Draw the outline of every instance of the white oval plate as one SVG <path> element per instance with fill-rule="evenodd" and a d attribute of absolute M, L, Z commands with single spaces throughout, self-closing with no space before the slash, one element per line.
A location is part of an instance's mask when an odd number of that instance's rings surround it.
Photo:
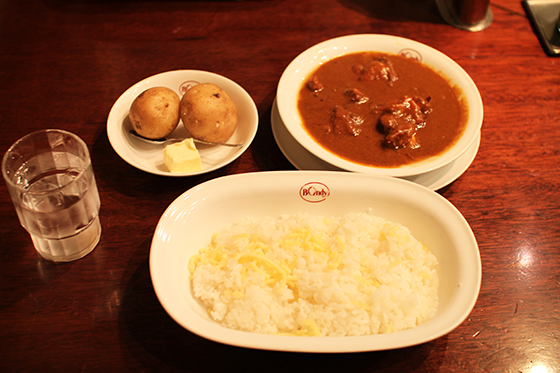
<path fill-rule="evenodd" d="M 271 112 L 271 124 L 274 137 L 281 151 L 293 166 L 300 170 L 342 171 L 345 171 L 320 159 L 308 151 L 296 141 L 286 128 L 278 112 L 276 102 L 276 100 L 273 104 Z M 457 179 L 467 170 L 474 160 L 478 152 L 482 135 L 479 134 L 468 150 L 455 160 L 447 165 L 432 171 L 417 175 L 402 177 L 404 179 L 409 180 L 433 190 L 438 190 L 448 185 Z"/>
<path fill-rule="evenodd" d="M 161 73 L 145 79 L 139 82 L 124 92 L 114 104 L 108 116 L 107 127 L 108 138 L 113 148 L 120 157 L 131 165 L 146 172 L 158 175 L 175 177 L 190 176 L 211 172 L 230 163 L 239 157 L 249 146 L 253 140 L 258 127 L 258 111 L 252 98 L 241 86 L 229 79 L 214 73 L 195 70 L 179 70 Z M 171 173 L 164 164 L 163 153 L 164 145 L 151 145 L 133 137 L 128 133 L 132 128 L 128 115 L 131 104 L 139 94 L 152 87 L 162 86 L 172 89 L 182 98 L 184 91 L 185 82 L 206 83 L 212 83 L 222 88 L 230 97 L 238 109 L 238 127 L 228 142 L 244 144 L 242 147 L 236 147 L 212 146 L 195 144 L 201 156 L 202 170 L 197 172 L 179 173 Z M 181 121 L 177 128 L 169 137 L 174 138 L 185 138 L 189 136 Z"/>
<path fill-rule="evenodd" d="M 320 43 L 308 49 L 295 58 L 285 70 L 280 79 L 277 92 L 278 111 L 286 127 L 293 137 L 305 148 L 315 156 L 339 168 L 350 171 L 401 177 L 421 174 L 438 169 L 454 161 L 466 151 L 480 133 L 483 120 L 483 108 L 481 96 L 475 84 L 468 74 L 454 61 L 442 53 L 424 44 L 411 40 L 399 37 L 386 35 L 365 34 L 345 36 L 333 39 Z M 467 125 L 463 134 L 456 144 L 441 155 L 408 165 L 395 168 L 385 168 L 362 165 L 343 159 L 328 151 L 317 143 L 307 132 L 303 127 L 297 106 L 299 91 L 311 72 L 320 65 L 333 58 L 346 54 L 361 51 L 374 51 L 404 55 L 414 58 L 440 72 L 462 89 L 469 106 L 469 116 Z"/>
<path fill-rule="evenodd" d="M 481 260 L 476 240 L 468 223 L 457 209 L 442 196 L 420 185 L 396 178 L 347 172 L 321 171 L 278 171 L 240 174 L 218 178 L 201 184 L 185 192 L 172 203 L 163 214 L 156 228 L 150 251 L 150 272 L 156 295 L 166 311 L 178 324 L 196 334 L 217 342 L 248 348 L 302 352 L 353 352 L 392 349 L 424 343 L 445 335 L 462 323 L 473 308 L 478 296 L 481 282 Z M 225 226 L 248 216 L 256 218 L 301 212 L 337 216 L 352 212 L 364 212 L 371 208 L 373 214 L 408 227 L 413 235 L 427 246 L 438 259 L 439 293 L 439 308 L 434 318 L 415 328 L 394 333 L 354 337 L 302 337 L 267 335 L 228 329 L 210 319 L 206 311 L 193 296 L 189 280 L 188 262 L 190 257 L 209 243 L 213 234 Z M 307 183 L 321 183 L 330 195 L 322 202 L 308 202 L 300 196 L 300 191 Z"/>

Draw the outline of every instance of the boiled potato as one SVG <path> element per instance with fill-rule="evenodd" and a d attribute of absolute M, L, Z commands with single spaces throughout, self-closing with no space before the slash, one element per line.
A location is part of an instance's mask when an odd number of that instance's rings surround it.
<path fill-rule="evenodd" d="M 130 121 L 135 131 L 142 136 L 151 139 L 157 139 L 165 137 L 172 133 L 177 127 L 179 120 L 179 115 L 180 97 L 172 90 L 165 87 L 155 87 L 142 92 L 133 102 L 130 109 L 129 116 Z"/>
<path fill-rule="evenodd" d="M 187 129 L 193 138 L 201 140 L 216 142 L 225 142 L 232 136 L 236 129 L 238 120 L 237 108 L 226 92 L 216 85 L 208 83 L 203 83 L 190 88 L 185 94 L 181 100 L 180 107 L 180 116 L 186 129 Z"/>

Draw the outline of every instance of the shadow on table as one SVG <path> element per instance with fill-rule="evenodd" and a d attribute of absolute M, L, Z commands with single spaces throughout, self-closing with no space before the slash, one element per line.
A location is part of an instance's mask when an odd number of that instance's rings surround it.
<path fill-rule="evenodd" d="M 397 350 L 376 352 L 341 354 L 309 354 L 254 350 L 225 345 L 207 340 L 185 330 L 171 319 L 159 303 L 151 283 L 148 259 L 143 259 L 140 264 L 132 265 L 125 271 L 128 282 L 122 286 L 124 290 L 119 317 L 119 333 L 124 346 L 134 361 L 132 365 L 139 364 L 148 371 L 245 372 L 359 372 L 366 371 L 370 372 L 397 371 L 403 372 L 426 371 L 426 365 L 432 371 L 437 371 L 444 353 L 431 353 L 435 351 L 444 351 L 447 345 L 447 336 L 418 346 Z M 139 261 L 132 258 L 131 263 Z"/>
<path fill-rule="evenodd" d="M 271 91 L 263 101 L 270 104 L 263 105 L 264 109 L 259 107 L 259 127 L 250 149 L 253 158 L 258 169 L 262 171 L 270 171 L 295 170 L 295 168 L 282 153 L 274 137 L 272 129 L 271 121 L 272 103 L 275 99 L 276 91 Z"/>
<path fill-rule="evenodd" d="M 33 245 L 29 234 L 20 225 L 14 210 L 14 217 L 7 223 L 9 230 L 0 235 L 0 247 L 2 251 L 0 258 L 0 311 L 11 307 L 19 302 L 23 299 L 28 298 L 33 294 L 51 286 L 51 282 L 55 282 L 62 277 L 70 270 L 71 265 L 62 265 L 42 259 L 37 253 Z M 13 270 L 17 267 L 17 271 Z"/>

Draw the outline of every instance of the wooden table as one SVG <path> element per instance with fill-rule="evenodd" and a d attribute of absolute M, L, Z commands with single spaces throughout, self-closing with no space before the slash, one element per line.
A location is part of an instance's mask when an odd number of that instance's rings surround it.
<path fill-rule="evenodd" d="M 25 230 L 19 224 L 5 185 L 0 182 L 0 372 L 48 372 L 213 372 L 232 371 L 255 372 L 560 372 L 560 60 L 545 55 L 519 1 L 495 0 L 490 4 L 495 18 L 489 29 L 474 34 L 447 25 L 431 0 L 360 1 L 308 0 L 290 1 L 138 1 L 6 0 L 0 4 L 0 149 L 4 152 L 19 137 L 38 129 L 59 128 L 76 132 L 90 147 L 102 203 L 101 218 L 103 233 L 98 247 L 84 259 L 68 264 L 55 264 L 39 259 Z M 399 350 L 353 354 L 304 354 L 251 350 L 211 342 L 182 329 L 164 312 L 152 288 L 148 263 L 151 240 L 156 223 L 167 206 L 183 192 L 204 181 L 225 175 L 245 172 L 294 169 L 280 151 L 272 135 L 270 115 L 277 84 L 283 70 L 296 55 L 320 41 L 339 36 L 359 33 L 393 34 L 426 43 L 453 58 L 473 77 L 483 97 L 485 113 L 480 150 L 471 167 L 454 183 L 438 191 L 463 213 L 477 237 L 484 269 L 480 297 L 472 313 L 456 330 L 431 342 Z M 129 86 L 156 73 L 180 69 L 208 70 L 228 77 L 243 86 L 255 100 L 260 118 L 258 133 L 249 150 L 228 166 L 203 176 L 172 178 L 151 175 L 126 164 L 113 150 L 107 138 L 106 120 L 113 103 Z"/>

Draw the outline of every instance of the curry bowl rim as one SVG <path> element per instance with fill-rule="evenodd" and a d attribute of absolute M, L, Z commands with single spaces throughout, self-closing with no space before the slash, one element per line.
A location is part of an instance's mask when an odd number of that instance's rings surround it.
<path fill-rule="evenodd" d="M 441 52 L 425 44 L 406 38 L 382 34 L 356 34 L 338 37 L 321 42 L 305 50 L 292 60 L 281 75 L 277 90 L 277 100 L 278 110 L 283 122 L 290 133 L 302 146 L 315 156 L 343 170 L 357 172 L 400 177 L 413 176 L 436 170 L 449 164 L 464 154 L 475 140 L 482 127 L 483 117 L 483 105 L 481 96 L 475 83 L 466 71 L 452 59 Z M 328 60 L 350 53 L 366 51 L 399 54 L 405 53 L 421 58 L 422 62 L 440 73 L 461 89 L 468 104 L 468 119 L 463 133 L 456 143 L 439 155 L 414 163 L 393 168 L 380 167 L 364 165 L 347 160 L 327 150 L 317 142 L 303 127 L 297 106 L 299 91 L 311 72 Z"/>

